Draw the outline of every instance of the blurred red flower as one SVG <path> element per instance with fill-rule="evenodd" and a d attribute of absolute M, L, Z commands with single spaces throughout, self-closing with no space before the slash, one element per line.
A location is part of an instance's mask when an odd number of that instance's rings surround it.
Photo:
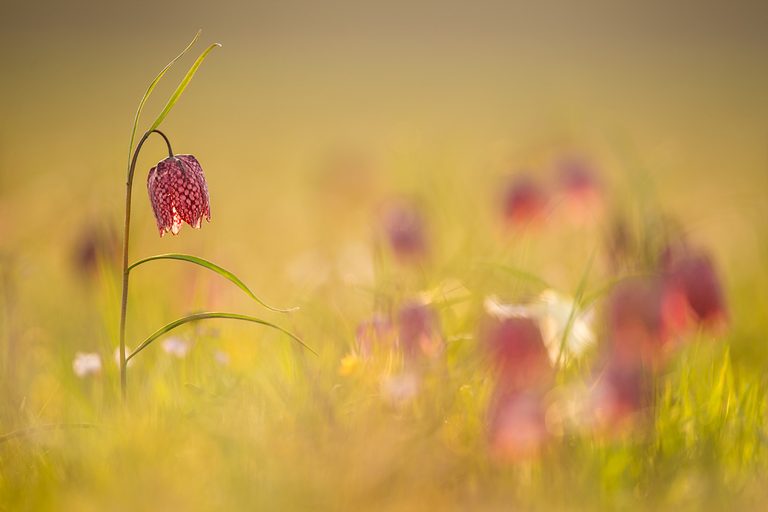
<path fill-rule="evenodd" d="M 508 181 L 503 191 L 502 204 L 504 218 L 514 225 L 522 225 L 541 220 L 544 214 L 548 201 L 547 195 L 544 191 L 533 179 L 526 175 L 518 175 Z"/>
<path fill-rule="evenodd" d="M 613 357 L 622 362 L 630 362 L 640 360 L 646 363 L 659 363 L 664 353 L 664 345 L 667 339 L 667 330 L 664 317 L 665 289 L 661 279 L 653 276 L 631 278 L 619 283 L 608 297 L 607 306 L 607 324 L 608 338 L 612 345 Z"/>
<path fill-rule="evenodd" d="M 486 341 L 487 348 L 497 372 L 497 386 L 499 390 L 509 391 L 542 387 L 550 383 L 554 372 L 547 349 L 544 344 L 538 324 L 533 318 L 520 316 L 492 320 L 483 336 Z"/>
<path fill-rule="evenodd" d="M 721 283 L 711 259 L 706 253 L 686 248 L 674 250 L 667 250 L 662 257 L 662 264 L 668 293 L 680 295 L 685 302 L 685 312 L 677 311 L 678 324 L 685 324 L 686 318 L 679 318 L 684 315 L 706 326 L 714 326 L 724 323 L 727 318 L 727 314 L 724 296 Z"/>

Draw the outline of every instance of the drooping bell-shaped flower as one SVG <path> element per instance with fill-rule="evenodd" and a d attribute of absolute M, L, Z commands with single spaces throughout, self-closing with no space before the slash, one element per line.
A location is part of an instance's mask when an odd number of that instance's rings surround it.
<path fill-rule="evenodd" d="M 503 188 L 502 205 L 502 212 L 505 219 L 511 224 L 516 226 L 531 225 L 540 221 L 544 218 L 548 200 L 547 194 L 539 184 L 530 176 L 522 174 L 510 179 Z"/>
<path fill-rule="evenodd" d="M 147 183 L 150 200 L 161 236 L 169 231 L 174 234 L 178 234 L 183 221 L 195 228 L 200 228 L 204 217 L 210 222 L 210 211 L 209 196 L 205 179 L 201 166 L 195 157 L 191 155 L 175 155 L 160 162 L 150 170 Z"/>
<path fill-rule="evenodd" d="M 427 255 L 429 247 L 426 222 L 422 211 L 413 203 L 403 200 L 398 200 L 389 204 L 383 212 L 381 221 L 383 230 L 390 248 L 395 257 L 404 262 L 414 262 L 424 259 Z"/>
<path fill-rule="evenodd" d="M 501 463 L 509 463 L 534 459 L 540 454 L 548 439 L 549 435 L 545 419 L 545 405 L 539 393 L 528 391 L 497 393 L 491 402 L 489 412 L 488 425 L 489 447 L 492 458 Z"/>
<path fill-rule="evenodd" d="M 407 357 L 413 360 L 423 356 L 430 359 L 438 357 L 443 351 L 445 347 L 445 342 L 441 333 L 438 315 L 431 306 L 419 300 L 413 300 L 405 303 L 398 312 L 397 319 L 398 343 Z"/>
<path fill-rule="evenodd" d="M 544 344 L 538 323 L 534 318 L 525 316 L 512 316 L 510 317 L 490 319 L 481 336 L 485 341 L 492 365 L 496 367 L 497 388 L 506 392 L 530 389 L 545 388 L 550 385 L 554 374 L 547 350 Z"/>
<path fill-rule="evenodd" d="M 682 295 L 694 320 L 706 326 L 711 326 L 724 323 L 727 317 L 727 312 L 722 285 L 711 258 L 706 252 L 689 248 L 669 248 L 662 256 L 661 261 L 664 272 L 665 283 L 669 293 L 677 293 Z"/>

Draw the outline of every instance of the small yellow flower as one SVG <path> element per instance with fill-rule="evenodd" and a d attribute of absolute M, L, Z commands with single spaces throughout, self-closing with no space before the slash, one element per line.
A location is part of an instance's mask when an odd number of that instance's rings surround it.
<path fill-rule="evenodd" d="M 361 362 L 360 358 L 355 353 L 350 353 L 341 359 L 340 366 L 338 371 L 340 376 L 348 376 L 355 373 L 360 366 Z"/>

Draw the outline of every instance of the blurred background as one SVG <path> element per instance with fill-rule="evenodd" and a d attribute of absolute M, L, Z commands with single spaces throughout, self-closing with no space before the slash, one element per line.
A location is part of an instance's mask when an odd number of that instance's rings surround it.
<path fill-rule="evenodd" d="M 588 3 L 554 2 L 394 2 L 361 5 L 355 2 L 34 2 L 5 0 L 0 25 L 3 72 L 0 87 L 0 245 L 21 274 L 16 291 L 21 312 L 57 312 L 67 287 L 49 285 L 69 278 L 73 248 L 94 224 L 112 224 L 120 240 L 128 137 L 136 105 L 152 77 L 203 27 L 200 50 L 212 41 L 224 44 L 204 65 L 163 127 L 178 153 L 195 153 L 208 175 L 214 221 L 200 233 L 188 231 L 179 237 L 157 238 L 144 187 L 146 171 L 164 155 L 161 142 L 151 140 L 139 162 L 135 186 L 133 255 L 190 250 L 239 270 L 244 280 L 282 300 L 300 297 L 311 256 L 369 243 L 375 211 L 386 198 L 397 194 L 450 202 L 437 205 L 465 223 L 480 222 L 465 213 L 492 215 L 499 177 L 524 169 L 536 174 L 551 155 L 575 150 L 593 159 L 612 187 L 638 194 L 637 176 L 671 214 L 680 215 L 697 237 L 727 258 L 738 254 L 738 264 L 759 267 L 768 183 L 768 59 L 768 8 L 761 2 L 702 5 L 698 2 Z M 163 80 L 146 107 L 143 127 L 150 123 L 196 54 L 195 50 Z"/>
<path fill-rule="evenodd" d="M 768 250 L 768 4 L 761 2 L 390 2 L 229 1 L 213 2 L 3 1 L 0 13 L 0 242 L 4 336 L 21 352 L 5 356 L 14 373 L 13 411 L 3 413 L 4 430 L 33 421 L 95 416 L 117 389 L 114 379 L 105 398 L 88 388 L 73 402 L 72 358 L 77 351 L 100 351 L 110 366 L 117 331 L 117 269 L 106 263 L 119 251 L 130 128 L 138 101 L 152 78 L 202 28 L 199 45 L 166 76 L 147 105 L 139 133 L 150 124 L 198 52 L 214 41 L 224 45 L 207 59 L 162 128 L 178 153 L 193 153 L 204 167 L 211 197 L 212 221 L 197 232 L 185 225 L 180 236 L 159 238 L 145 190 L 146 171 L 165 155 L 161 140 L 150 139 L 139 160 L 134 187 L 131 259 L 155 253 L 184 252 L 201 255 L 237 273 L 259 295 L 278 306 L 303 305 L 307 315 L 283 322 L 313 338 L 332 370 L 351 342 L 355 324 L 372 311 L 376 229 L 382 207 L 394 197 L 408 197 L 423 206 L 434 230 L 434 275 L 413 277 L 410 293 L 462 274 L 488 247 L 505 254 L 494 227 L 500 179 L 522 170 L 546 180 L 553 160 L 575 152 L 591 160 L 615 198 L 607 210 L 622 214 L 633 202 L 652 203 L 687 227 L 691 238 L 714 253 L 741 322 L 743 345 L 734 352 L 748 364 L 762 365 L 768 355 L 749 337 L 760 325 L 749 313 L 768 304 L 755 282 L 766 282 L 765 256 Z M 253 312 L 246 298 L 204 270 L 160 262 L 134 272 L 127 339 L 135 341 L 176 316 L 201 308 Z M 601 232 L 575 232 L 542 242 L 517 260 L 572 293 Z M 263 354 L 229 339 L 232 366 L 247 370 Z M 249 337 L 252 327 L 221 327 L 228 333 Z M 179 385 L 194 379 L 196 368 L 178 376 Z M 282 361 L 286 354 L 276 353 L 260 365 Z M 27 412 L 17 414 L 23 395 Z M 158 392 L 170 402 L 173 392 Z"/>

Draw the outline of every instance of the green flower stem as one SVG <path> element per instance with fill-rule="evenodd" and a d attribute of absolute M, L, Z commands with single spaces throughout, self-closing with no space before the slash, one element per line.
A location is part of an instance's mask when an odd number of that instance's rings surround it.
<path fill-rule="evenodd" d="M 126 184 L 126 199 L 124 225 L 123 254 L 123 271 L 121 304 L 120 327 L 120 371 L 121 393 L 124 402 L 127 396 L 126 358 L 125 353 L 125 332 L 128 296 L 129 272 L 129 244 L 130 222 L 132 190 L 133 178 L 138 157 L 141 149 L 146 141 L 152 133 L 156 133 L 163 137 L 167 146 L 169 156 L 173 156 L 171 145 L 167 136 L 158 130 L 154 129 L 146 132 L 139 141 L 134 152 L 129 166 Z"/>

